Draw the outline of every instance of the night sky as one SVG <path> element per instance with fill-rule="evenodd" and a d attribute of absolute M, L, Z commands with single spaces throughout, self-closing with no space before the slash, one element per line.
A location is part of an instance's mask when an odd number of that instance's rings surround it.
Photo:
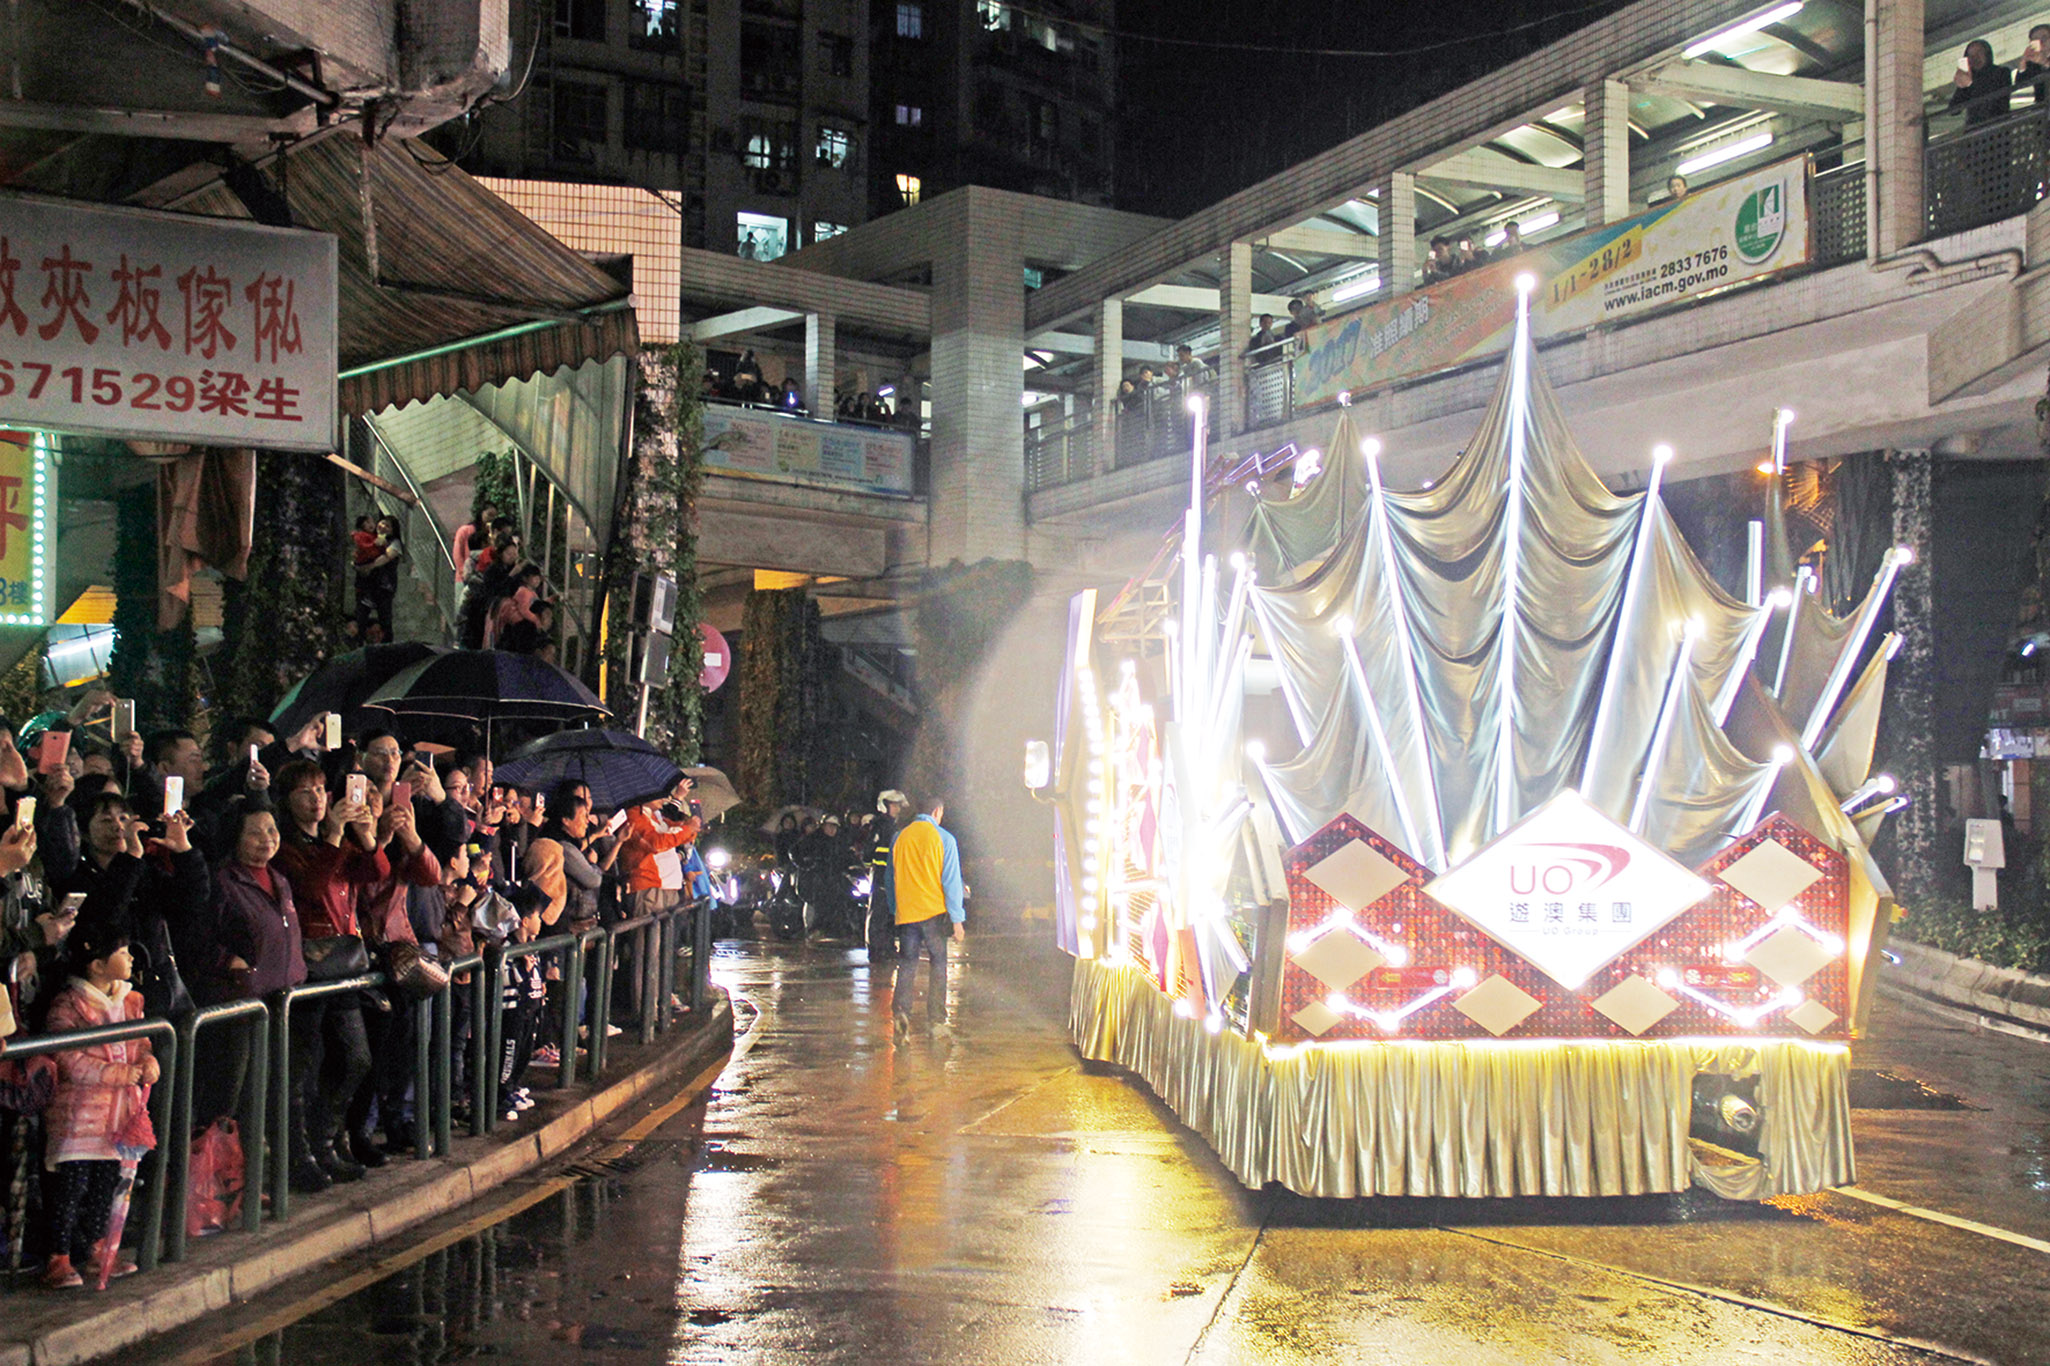
<path fill-rule="evenodd" d="M 1121 72 L 1118 173 L 1120 206 L 1179 218 L 1452 88 L 1487 74 L 1624 6 L 1621 0 L 1584 7 L 1584 0 L 1175 0 L 1119 0 L 1117 8 Z M 1137 35 L 1290 48 L 1397 51 L 1470 38 L 1426 54 L 1391 58 L 1290 54 L 1148 42 Z"/>

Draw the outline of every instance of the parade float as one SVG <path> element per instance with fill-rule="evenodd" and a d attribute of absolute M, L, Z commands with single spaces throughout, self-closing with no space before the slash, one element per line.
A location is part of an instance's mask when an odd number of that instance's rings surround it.
<path fill-rule="evenodd" d="M 1379 448 L 1340 408 L 1318 472 L 1260 481 L 1210 466 L 1198 413 L 1187 514 L 1152 570 L 1111 598 L 1075 597 L 1052 740 L 1028 747 L 1026 783 L 1055 807 L 1055 933 L 1075 960 L 1070 1027 L 1083 1057 L 1126 1067 L 1153 1088 L 1242 1181 L 1320 1197 L 1633 1195 L 1702 1185 L 1734 1199 L 1813 1191 L 1853 1181 L 1847 1051 L 1868 1011 L 1893 903 L 1868 847 L 1894 798 L 1870 769 L 1892 637 L 1874 638 L 1877 619 L 1907 552 L 1889 551 L 1863 602 L 1841 619 L 1824 610 L 1806 573 L 1774 587 L 1755 561 L 1742 597 L 1719 587 L 1692 553 L 1659 496 L 1663 449 L 1641 493 L 1611 493 L 1578 452 L 1533 353 L 1527 309 L 1519 307 L 1496 395 L 1452 468 L 1411 492 L 1384 484 Z"/>

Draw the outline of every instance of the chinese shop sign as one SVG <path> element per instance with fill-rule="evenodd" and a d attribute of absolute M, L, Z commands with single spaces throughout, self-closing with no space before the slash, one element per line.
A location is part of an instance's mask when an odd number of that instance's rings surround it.
<path fill-rule="evenodd" d="M 49 566 L 55 562 L 48 516 L 53 492 L 45 439 L 34 433 L 0 430 L 0 626 L 43 625 L 49 622 L 48 602 Z"/>
<path fill-rule="evenodd" d="M 1574 988 L 1709 894 L 1712 885 L 1613 821 L 1570 790 L 1558 796 L 1461 865 L 1427 885 L 1425 892 L 1567 987 Z"/>
<path fill-rule="evenodd" d="M 336 425 L 336 244 L 330 235 L 235 222 L 0 194 L 0 423 L 59 431 L 222 445 L 332 451 Z"/>

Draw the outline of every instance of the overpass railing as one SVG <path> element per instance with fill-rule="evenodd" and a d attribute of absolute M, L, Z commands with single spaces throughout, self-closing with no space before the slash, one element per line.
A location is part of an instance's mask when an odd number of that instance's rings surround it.
<path fill-rule="evenodd" d="M 393 995 L 392 1009 L 415 1012 L 411 1079 L 416 1157 L 448 1157 L 453 1150 L 457 1064 L 462 1058 L 467 1129 L 474 1137 L 499 1128 L 506 1047 L 506 992 L 512 960 L 532 955 L 559 963 L 562 978 L 550 1036 L 560 1049 L 559 1089 L 602 1076 L 610 1063 L 606 1027 L 615 1017 L 631 1021 L 631 1038 L 646 1045 L 675 1026 L 674 997 L 700 1017 L 710 1002 L 711 899 L 684 903 L 671 911 L 446 961 L 452 985 L 429 997 Z M 194 1126 L 213 1119 L 194 1112 L 197 1077 L 228 1068 L 243 1079 L 235 1117 L 243 1150 L 242 1232 L 294 1217 L 289 1177 L 292 1074 L 289 1026 L 294 1008 L 307 1001 L 386 989 L 382 973 L 338 981 L 302 984 L 264 998 L 206 1007 L 176 1021 L 158 1017 L 82 1030 L 13 1037 L 5 1041 L 4 1058 L 13 1063 L 131 1039 L 149 1039 L 162 1075 L 148 1097 L 157 1143 L 138 1165 L 133 1215 L 125 1229 L 143 1271 L 187 1256 Z M 25 1281 L 23 1227 L 0 1210 L 0 1226 L 8 1235 L 4 1283 L 10 1290 Z M 31 1162 L 37 1154 L 17 1145 L 15 1160 Z"/>
<path fill-rule="evenodd" d="M 1993 121 L 1932 138 L 1925 149 L 1925 222 L 1928 236 L 1944 236 L 2025 213 L 2050 191 L 2050 105 L 2031 105 Z"/>

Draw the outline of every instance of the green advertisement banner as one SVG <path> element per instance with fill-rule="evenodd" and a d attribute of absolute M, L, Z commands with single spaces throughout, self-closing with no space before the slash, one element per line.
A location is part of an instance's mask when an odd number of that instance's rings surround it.
<path fill-rule="evenodd" d="M 1295 359 L 1295 402 L 1303 407 L 1335 399 L 1341 393 L 1448 368 L 1505 350 L 1516 315 L 1515 277 L 1529 271 L 1539 283 L 1532 297 L 1532 328 L 1537 337 L 1565 335 L 1639 317 L 1736 284 L 1804 264 L 1810 259 L 1806 156 L 1720 182 L 1626 220 L 1548 242 L 1461 275 L 1329 320 L 1308 330 L 1303 354 Z"/>

